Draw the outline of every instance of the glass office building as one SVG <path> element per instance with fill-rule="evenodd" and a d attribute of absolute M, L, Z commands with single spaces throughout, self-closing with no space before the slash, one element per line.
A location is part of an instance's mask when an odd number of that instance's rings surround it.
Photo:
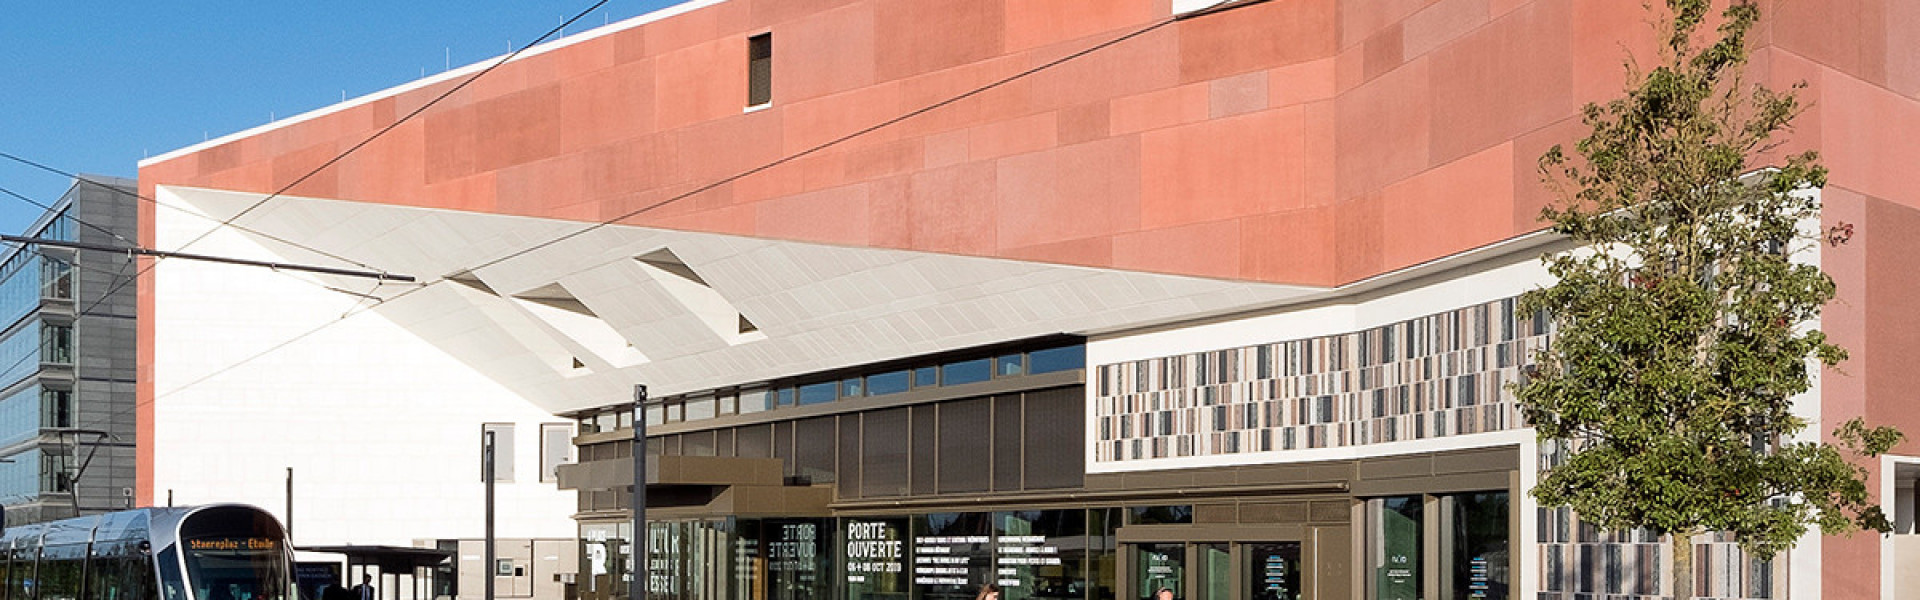
<path fill-rule="evenodd" d="M 11 246 L 0 264 L 0 397 L 0 503 L 5 503 L 7 524 L 31 523 L 130 507 L 135 470 L 133 404 L 135 289 L 130 280 L 137 268 L 129 255 L 37 245 Z M 84 175 L 21 236 L 34 238 L 115 246 L 134 246 L 136 201 L 132 180 Z"/>

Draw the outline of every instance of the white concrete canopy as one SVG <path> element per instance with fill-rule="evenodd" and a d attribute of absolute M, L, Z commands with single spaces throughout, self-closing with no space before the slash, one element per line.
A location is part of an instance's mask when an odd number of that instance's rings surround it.
<path fill-rule="evenodd" d="M 1045 335 L 1099 333 L 1270 306 L 1323 293 L 1323 289 L 885 249 L 850 247 L 617 225 L 602 227 L 525 252 L 528 248 L 583 230 L 590 223 L 281 196 L 234 221 L 258 247 L 256 259 L 351 268 L 356 267 L 271 238 L 316 248 L 394 273 L 414 275 L 425 285 L 373 283 L 344 277 L 306 276 L 326 286 L 383 299 L 373 310 L 551 413 L 625 402 L 633 383 L 647 382 L 656 395 L 667 395 Z M 162 186 L 158 201 L 209 217 L 181 223 L 171 231 L 204 231 L 263 198 L 257 194 Z M 162 250 L 185 241 L 161 239 Z"/>

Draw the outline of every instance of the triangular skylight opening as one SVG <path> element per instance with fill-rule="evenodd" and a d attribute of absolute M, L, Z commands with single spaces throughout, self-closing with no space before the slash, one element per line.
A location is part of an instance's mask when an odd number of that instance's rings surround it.
<path fill-rule="evenodd" d="M 494 296 L 501 295 L 488 285 L 469 270 L 464 270 L 445 276 L 445 279 Z"/>
<path fill-rule="evenodd" d="M 690 267 L 674 253 L 670 249 L 662 248 L 637 257 L 637 260 L 671 274 L 676 275 L 705 287 L 712 287 Z"/>

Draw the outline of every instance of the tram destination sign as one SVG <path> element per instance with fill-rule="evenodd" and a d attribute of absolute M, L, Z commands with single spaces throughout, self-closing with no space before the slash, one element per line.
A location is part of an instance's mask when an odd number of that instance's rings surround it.
<path fill-rule="evenodd" d="M 257 551 L 264 551 L 277 550 L 280 546 L 280 541 L 272 538 L 258 537 L 220 537 L 216 538 L 195 538 L 186 540 L 187 548 L 194 551 L 236 551 L 240 550 Z"/>

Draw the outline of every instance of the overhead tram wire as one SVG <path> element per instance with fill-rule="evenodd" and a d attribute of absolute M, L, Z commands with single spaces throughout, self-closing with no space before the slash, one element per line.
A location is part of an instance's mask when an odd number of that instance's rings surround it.
<path fill-rule="evenodd" d="M 0 151 L 0 157 L 15 162 L 50 173 L 64 176 L 88 185 L 94 186 L 118 194 L 126 194 L 160 208 L 164 208 L 207 221 L 213 221 L 230 228 L 347 263 L 353 264 L 362 268 L 376 271 L 380 270 L 375 267 L 350 258 L 237 224 L 227 223 L 213 217 L 170 204 L 161 203 L 154 199 L 135 192 L 130 192 L 87 178 L 82 175 L 52 167 L 8 152 Z M 133 245 L 138 245 L 133 241 L 119 238 Z M 44 206 L 28 199 L 27 201 L 38 206 Z M 18 194 L 11 194 L 17 198 L 26 199 Z"/>
<path fill-rule="evenodd" d="M 130 245 L 137 245 L 137 243 L 117 233 L 84 220 L 72 215 L 64 215 L 69 219 L 78 224 L 105 234 Z M 4 187 L 0 187 L 0 194 L 4 194 L 41 209 L 49 213 L 55 212 L 52 206 L 35 200 Z"/>
<path fill-rule="evenodd" d="M 1112 39 L 1007 77 L 815 146 L 615 217 L 528 247 L 456 272 L 469 272 L 486 268 L 642 214 L 726 184 L 846 142 L 908 119 L 980 94 L 1097 51 L 1138 37 L 1181 21 L 1267 0 L 1233 0 L 1215 7 L 1192 13 L 1162 19 Z M 273 346 L 242 358 L 233 363 L 162 393 L 156 389 L 153 401 L 178 393 L 266 355 L 304 339 L 353 316 L 372 311 L 380 306 L 449 281 L 448 277 L 443 276 L 371 303 L 361 310 L 344 314 Z M 137 409 L 137 402 L 135 407 L 116 410 L 100 416 L 103 420 Z"/>
<path fill-rule="evenodd" d="M 597 0 L 594 4 L 538 37 L 532 42 L 509 53 L 386 126 L 270 194 L 222 221 L 221 225 L 225 226 L 282 195 L 419 115 L 529 50 L 553 37 L 567 26 L 581 19 L 604 6 L 610 0 Z M 183 250 L 211 234 L 211 229 L 181 245 L 179 249 Z"/>
<path fill-rule="evenodd" d="M 603 7 L 610 0 L 599 0 L 558 26 L 549 30 L 532 42 L 508 54 L 407 114 L 269 195 L 259 200 L 224 220 L 217 226 L 187 241 L 174 250 L 179 251 L 203 240 L 221 227 L 237 227 L 233 222 L 238 219 L 283 194 L 415 117 L 530 49 L 546 41 L 570 24 Z M 121 282 L 102 296 L 102 300 L 151 271 L 162 261 L 158 258 L 136 272 L 133 277 Z M 315 249 L 307 249 L 374 271 L 386 272 L 364 263 Z M 6 153 L 7 158 L 22 162 L 28 162 Z M 380 305 L 376 302 L 368 308 Z"/>
<path fill-rule="evenodd" d="M 127 253 L 127 251 L 138 249 L 138 243 L 110 230 L 99 226 L 73 215 L 65 215 L 66 218 L 78 224 L 105 234 L 127 244 L 133 248 L 89 249 L 113 253 Z M 236 225 L 232 227 L 240 231 L 260 236 L 296 247 L 330 256 L 332 255 L 320 250 L 279 238 L 275 236 Z M 52 206 L 35 200 L 5 187 L 0 187 L 0 193 L 14 198 L 49 212 L 53 211 Z M 364 298 L 365 294 L 340 289 L 283 272 L 290 278 L 322 289 Z M 143 196 L 103 184 L 75 175 L 69 175 L 76 180 L 99 186 L 114 193 L 127 194 L 151 202 Z M 140 274 L 112 273 L 116 278 L 125 277 L 120 284 L 112 287 L 103 295 L 103 299 L 122 288 Z M 212 221 L 211 217 L 175 206 L 155 203 L 156 206 L 163 206 L 179 212 Z M 65 260 L 34 251 L 42 256 L 65 262 Z M 371 270 L 386 274 L 386 271 L 367 267 Z M 67 263 L 80 268 L 81 263 L 73 262 Z M 402 281 L 394 279 L 395 284 Z M 19 242 L 6 242 L 14 244 Z"/>

